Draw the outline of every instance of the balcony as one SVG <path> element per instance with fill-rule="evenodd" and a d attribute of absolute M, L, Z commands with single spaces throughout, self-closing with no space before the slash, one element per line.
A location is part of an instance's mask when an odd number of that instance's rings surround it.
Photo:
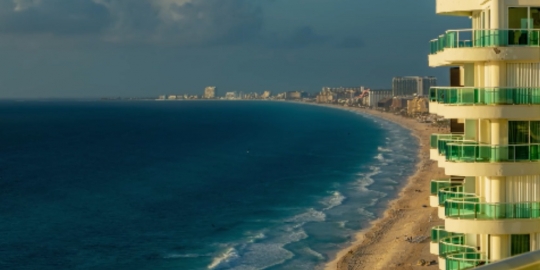
<path fill-rule="evenodd" d="M 529 202 L 507 203 L 492 203 L 480 202 L 466 198 L 453 198 L 445 201 L 445 216 L 450 218 L 469 219 L 487 219 L 491 220 L 496 219 L 540 219 L 540 202 Z"/>
<path fill-rule="evenodd" d="M 464 189 L 462 185 L 454 185 L 456 186 L 452 186 L 440 189 L 438 192 L 439 205 L 441 206 L 445 206 L 445 202 L 450 199 L 464 199 L 474 201 L 479 201 L 479 197 L 474 193 L 463 192 L 463 188 Z"/>
<path fill-rule="evenodd" d="M 540 105 L 540 88 L 494 87 L 434 87 L 430 89 L 430 102 L 436 102 L 440 104 L 461 106 L 482 105 Z"/>
<path fill-rule="evenodd" d="M 444 157 L 446 150 L 446 145 L 451 142 L 456 142 L 463 141 L 463 134 L 432 134 L 430 137 L 430 158 L 434 160 L 439 160 L 441 155 L 442 156 Z"/>
<path fill-rule="evenodd" d="M 435 255 L 439 255 L 439 241 L 442 239 L 452 236 L 462 235 L 463 234 L 458 234 L 446 231 L 444 226 L 440 225 L 441 226 L 436 226 L 432 227 L 431 232 L 430 253 L 434 254 Z"/>
<path fill-rule="evenodd" d="M 490 29 L 482 30 L 464 29 L 462 30 L 449 30 L 437 38 L 430 41 L 430 46 L 429 65 L 433 67 L 481 61 L 497 61 L 512 60 L 517 61 L 531 59 L 537 59 L 540 55 L 540 51 L 538 53 L 540 29 Z"/>
<path fill-rule="evenodd" d="M 471 16 L 473 11 L 478 10 L 482 10 L 481 2 L 484 1 L 476 0 L 436 0 L 436 12 L 437 14 L 457 16 Z"/>
<path fill-rule="evenodd" d="M 506 29 L 493 29 L 481 30 L 465 29 L 463 30 L 449 30 L 437 38 L 430 41 L 430 50 L 431 54 L 436 54 L 450 48 L 469 48 L 474 47 L 478 48 L 487 47 L 526 46 L 531 47 L 536 47 L 540 46 L 539 42 L 540 30 Z"/>
<path fill-rule="evenodd" d="M 464 141 L 462 142 L 450 142 L 446 144 L 445 157 L 447 162 L 485 163 L 502 162 L 538 162 L 540 159 L 540 144 L 526 144 L 504 145 L 496 145 L 482 144 L 475 142 Z"/>
<path fill-rule="evenodd" d="M 453 186 L 461 185 L 463 183 L 459 182 L 451 182 L 451 179 L 447 178 L 443 178 L 445 179 L 435 179 L 431 180 L 430 187 L 430 189 L 431 195 L 438 196 L 438 194 L 439 190 Z"/>
<path fill-rule="evenodd" d="M 454 235 L 450 236 L 440 239 L 439 244 L 439 255 L 443 257 L 448 257 L 449 255 L 461 253 L 473 253 L 477 252 L 476 247 L 465 245 L 465 236 L 461 234 L 457 234 L 459 235 Z"/>
<path fill-rule="evenodd" d="M 476 252 L 468 252 L 464 253 L 455 254 L 447 256 L 446 261 L 446 270 L 461 270 L 474 268 L 489 263 L 484 254 Z"/>
<path fill-rule="evenodd" d="M 452 236 L 460 235 L 462 234 L 458 234 L 446 231 L 443 225 L 438 225 L 440 226 L 436 226 L 432 227 L 431 232 L 431 242 L 437 242 L 437 243 L 442 239 Z"/>

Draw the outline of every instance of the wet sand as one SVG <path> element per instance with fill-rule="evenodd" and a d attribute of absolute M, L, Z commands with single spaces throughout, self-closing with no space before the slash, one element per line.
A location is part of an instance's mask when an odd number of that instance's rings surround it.
<path fill-rule="evenodd" d="M 379 112 L 375 110 L 337 106 L 330 106 L 348 110 L 352 110 L 386 119 L 409 129 L 419 141 L 417 171 L 408 178 L 403 188 L 395 199 L 390 202 L 382 217 L 372 222 L 370 227 L 357 233 L 355 241 L 338 253 L 335 259 L 326 265 L 325 270 L 382 269 L 438 269 L 438 256 L 430 254 L 430 230 L 433 226 L 442 225 L 443 221 L 438 218 L 436 208 L 429 207 L 430 179 L 445 178 L 443 169 L 437 167 L 437 162 L 429 160 L 429 140 L 430 134 L 448 132 L 448 130 L 440 130 L 429 123 L 420 123 L 414 119 L 388 113 Z M 425 240 L 419 243 L 411 243 L 405 240 L 409 237 L 414 238 L 424 236 Z M 420 259 L 436 263 L 428 266 L 416 265 Z"/>

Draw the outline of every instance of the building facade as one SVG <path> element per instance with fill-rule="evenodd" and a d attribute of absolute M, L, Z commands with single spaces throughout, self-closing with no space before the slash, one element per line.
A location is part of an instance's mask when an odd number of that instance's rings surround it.
<path fill-rule="evenodd" d="M 439 256 L 439 268 L 444 269 L 468 269 L 497 262 L 506 258 L 540 249 L 540 52 L 539 48 L 540 28 L 540 0 L 500 0 L 471 1 L 437 0 L 436 13 L 443 15 L 466 16 L 471 18 L 471 29 L 450 30 L 430 42 L 431 48 L 428 62 L 431 67 L 460 66 L 459 86 L 433 87 L 430 91 L 430 112 L 451 120 L 455 124 L 447 134 L 432 134 L 430 156 L 446 171 L 447 179 L 432 179 L 430 205 L 438 208 L 439 217 L 444 219 L 444 225 L 431 228 L 431 252 Z"/>
<path fill-rule="evenodd" d="M 407 77 L 394 77 L 392 80 L 392 90 L 393 96 L 415 96 L 413 95 L 422 96 L 428 96 L 430 88 L 437 85 L 435 77 L 405 76 Z"/>
<path fill-rule="evenodd" d="M 386 90 L 382 89 L 378 90 L 379 89 L 372 89 L 374 90 L 369 90 L 368 95 L 364 100 L 365 100 L 364 105 L 368 107 L 376 107 L 379 101 L 385 98 L 391 97 L 392 95 L 392 91 L 390 90 Z"/>
<path fill-rule="evenodd" d="M 203 98 L 208 99 L 212 99 L 216 98 L 217 94 L 217 90 L 215 86 L 209 86 L 205 88 Z"/>

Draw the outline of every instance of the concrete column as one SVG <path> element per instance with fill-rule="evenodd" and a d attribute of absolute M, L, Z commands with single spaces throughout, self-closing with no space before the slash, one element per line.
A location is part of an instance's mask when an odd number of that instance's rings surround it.
<path fill-rule="evenodd" d="M 475 86 L 475 66 L 472 62 L 471 64 L 466 64 L 463 66 L 464 70 L 464 83 L 461 85 L 464 85 L 466 87 L 471 87 Z"/>
<path fill-rule="evenodd" d="M 496 261 L 509 257 L 509 235 L 490 235 L 490 261 Z"/>
<path fill-rule="evenodd" d="M 486 177 L 486 179 L 490 188 L 490 192 L 486 197 L 486 201 L 491 202 L 505 202 L 506 200 L 506 195 L 505 191 L 506 191 L 505 183 L 506 177 L 500 176 L 489 176 L 491 177 Z"/>
<path fill-rule="evenodd" d="M 474 86 L 478 87 L 482 87 L 485 85 L 484 82 L 484 64 L 483 62 L 481 63 L 474 63 Z"/>
<path fill-rule="evenodd" d="M 490 87 L 502 87 L 506 86 L 506 62 L 502 61 L 498 61 L 496 62 L 490 62 L 488 66 L 489 68 L 489 82 L 488 82 Z"/>
<path fill-rule="evenodd" d="M 501 15 L 501 0 L 492 0 L 491 2 L 490 21 L 490 25 L 491 29 L 497 29 L 501 28 L 502 23 L 500 19 Z"/>
<path fill-rule="evenodd" d="M 491 119 L 490 122 L 490 140 L 492 145 L 506 145 L 508 142 L 508 120 L 506 119 Z"/>

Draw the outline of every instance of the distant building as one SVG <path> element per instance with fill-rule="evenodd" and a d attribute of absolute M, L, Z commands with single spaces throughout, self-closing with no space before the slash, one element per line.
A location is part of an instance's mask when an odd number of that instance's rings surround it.
<path fill-rule="evenodd" d="M 261 96 L 261 98 L 269 98 L 271 95 L 271 91 L 266 90 L 266 92 L 265 90 Z"/>
<path fill-rule="evenodd" d="M 351 100 L 355 99 L 360 95 L 361 95 L 364 90 L 363 86 L 359 87 L 323 87 L 320 93 L 316 97 L 316 103 L 335 103 L 339 100 Z"/>
<path fill-rule="evenodd" d="M 177 98 L 177 96 L 175 95 L 169 95 L 168 98 L 170 100 L 176 100 Z"/>
<path fill-rule="evenodd" d="M 415 95 L 420 96 L 428 96 L 430 87 L 436 86 L 436 78 L 431 76 L 427 77 L 411 76 L 405 77 L 394 77 L 392 80 L 392 96 L 413 96 Z"/>
<path fill-rule="evenodd" d="M 368 91 L 367 96 L 363 98 L 363 105 L 369 107 L 377 107 L 378 102 L 383 99 L 386 98 L 392 97 L 392 90 L 386 89 L 375 89 L 371 90 L 366 90 Z"/>
<path fill-rule="evenodd" d="M 429 102 L 428 97 L 417 97 L 419 96 L 407 101 L 407 114 L 410 116 L 414 116 L 424 114 L 428 114 L 429 112 Z"/>
<path fill-rule="evenodd" d="M 205 88 L 203 98 L 208 99 L 212 99 L 216 98 L 216 93 L 217 91 L 215 86 L 210 86 Z"/>
<path fill-rule="evenodd" d="M 303 91 L 289 91 L 285 93 L 285 99 L 292 100 L 297 99 L 301 99 L 305 97 L 307 97 L 307 93 Z"/>
<path fill-rule="evenodd" d="M 227 99 L 235 99 L 237 98 L 237 94 L 234 90 L 233 92 L 226 92 L 225 97 Z"/>

